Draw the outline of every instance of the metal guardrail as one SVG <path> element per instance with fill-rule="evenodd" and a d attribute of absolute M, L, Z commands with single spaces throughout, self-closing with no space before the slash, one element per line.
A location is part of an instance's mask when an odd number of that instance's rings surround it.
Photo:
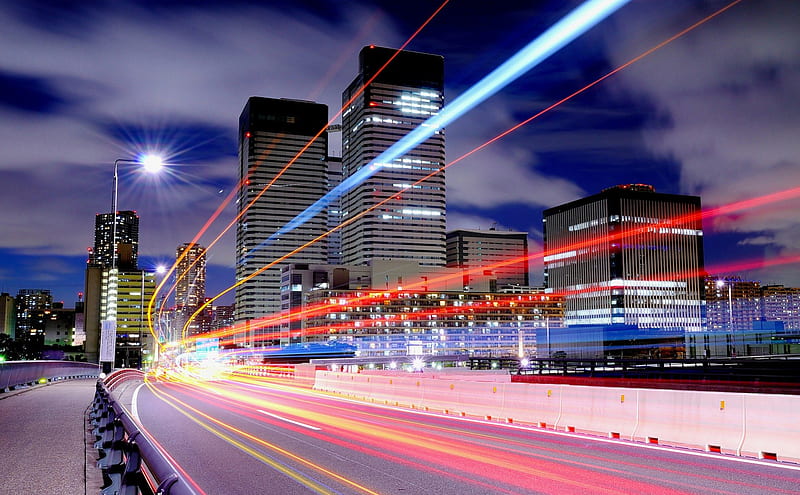
<path fill-rule="evenodd" d="M 97 364 L 80 362 L 62 361 L 9 361 L 0 363 L 0 393 L 9 391 L 21 386 L 25 386 L 65 379 L 90 378 L 95 378 L 99 376 L 100 370 Z"/>
<path fill-rule="evenodd" d="M 110 375 L 106 382 L 98 381 L 95 397 L 92 404 L 91 419 L 96 440 L 95 447 L 101 452 L 98 467 L 102 469 L 106 483 L 99 493 L 103 495 L 197 495 L 186 478 L 173 466 L 146 433 L 142 431 L 126 409 L 112 395 L 109 388 L 137 374 L 123 371 Z"/>

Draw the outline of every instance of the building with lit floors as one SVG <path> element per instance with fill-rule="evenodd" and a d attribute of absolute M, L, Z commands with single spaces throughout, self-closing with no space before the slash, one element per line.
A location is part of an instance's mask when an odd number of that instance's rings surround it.
<path fill-rule="evenodd" d="M 16 316 L 15 307 L 15 300 L 9 293 L 3 292 L 0 295 L 0 333 L 4 333 L 13 338 L 15 337 Z"/>
<path fill-rule="evenodd" d="M 470 290 L 464 290 L 461 268 L 425 267 L 416 262 L 375 260 L 369 265 L 321 265 L 291 264 L 283 268 L 284 317 L 281 333 L 281 343 L 326 343 L 332 341 L 355 345 L 360 356 L 439 355 L 447 354 L 482 355 L 533 355 L 537 352 L 535 328 L 561 327 L 563 318 L 563 301 L 559 295 L 544 294 L 544 289 L 513 293 L 493 293 L 488 289 L 496 284 L 491 277 L 476 277 Z"/>
<path fill-rule="evenodd" d="M 738 277 L 728 277 L 706 276 L 705 281 L 706 319 L 708 331 L 748 331 L 753 329 L 753 322 L 762 319 L 760 282 L 743 280 Z"/>
<path fill-rule="evenodd" d="M 496 279 L 497 289 L 529 286 L 528 259 L 528 234 L 524 232 L 498 231 L 494 229 L 484 230 L 469 230 L 461 229 L 446 233 L 447 266 L 464 268 L 465 278 L 471 277 L 473 273 L 481 274 L 483 270 L 489 271 Z M 465 280 L 464 286 L 470 286 L 469 280 Z"/>
<path fill-rule="evenodd" d="M 388 163 L 372 163 L 376 157 L 440 110 L 444 104 L 443 56 L 402 50 L 375 78 L 377 72 L 398 50 L 369 46 L 363 48 L 359 55 L 359 73 L 343 93 L 342 136 L 342 170 L 344 181 L 364 172 L 365 167 L 377 167 L 377 172 L 345 192 L 341 200 L 342 221 L 349 222 L 342 229 L 342 263 L 349 265 L 364 265 L 373 259 L 412 260 L 427 266 L 445 266 L 445 173 L 445 137 L 443 131 L 438 131 L 413 149 Z M 400 196 L 381 203 L 402 191 Z"/>
<path fill-rule="evenodd" d="M 620 324 L 678 332 L 694 332 L 703 330 L 703 309 L 705 290 L 703 279 L 703 246 L 700 197 L 657 193 L 652 186 L 632 184 L 605 189 L 601 193 L 548 209 L 544 211 L 545 282 L 548 292 L 563 294 L 565 302 L 565 325 L 603 325 Z"/>
<path fill-rule="evenodd" d="M 44 311 L 53 309 L 53 298 L 50 290 L 42 289 L 20 289 L 14 299 L 15 307 L 15 319 L 16 323 L 15 334 L 16 338 L 26 337 L 37 339 L 42 343 L 44 342 L 46 317 Z"/>
<path fill-rule="evenodd" d="M 188 336 L 195 335 L 200 332 L 203 326 L 203 314 L 198 316 L 189 321 L 192 316 L 205 301 L 206 283 L 206 248 L 194 243 L 184 243 L 176 248 L 176 265 L 175 275 L 176 279 L 175 292 L 175 299 L 176 323 L 181 330 L 189 322 L 186 334 Z"/>
<path fill-rule="evenodd" d="M 118 211 L 115 217 L 110 213 L 97 214 L 95 218 L 94 246 L 89 252 L 90 256 L 89 264 L 105 267 L 119 266 L 120 258 L 124 258 L 132 266 L 137 266 L 138 262 L 139 228 L 139 217 L 135 211 Z M 112 239 L 115 236 L 117 248 L 115 251 Z M 112 262 L 112 257 L 116 251 L 116 258 Z M 116 232 L 113 222 L 116 217 Z M 129 253 L 123 252 L 127 250 Z"/>
<path fill-rule="evenodd" d="M 142 270 L 105 270 L 103 274 L 101 290 L 100 320 L 116 320 L 115 367 L 140 368 L 154 359 L 156 344 L 150 332 L 147 317 L 147 307 L 156 290 L 155 273 Z M 116 292 L 116 301 L 112 296 Z"/>
<path fill-rule="evenodd" d="M 321 236 L 328 228 L 328 211 L 320 211 L 298 228 L 284 232 L 279 230 L 328 192 L 327 165 L 328 146 L 326 128 L 328 118 L 326 105 L 305 101 L 250 97 L 239 120 L 239 178 L 242 184 L 237 198 L 236 253 L 236 280 L 243 283 L 235 288 L 235 319 L 245 330 L 237 338 L 237 344 L 246 346 L 271 344 L 264 341 L 268 328 L 249 325 L 251 321 L 280 314 L 281 305 L 280 280 L 282 264 L 292 262 L 325 263 L 328 255 L 326 239 L 313 243 L 299 253 L 268 268 L 264 268 L 290 252 Z M 278 179 L 267 188 L 278 174 Z"/>
<path fill-rule="evenodd" d="M 763 319 L 767 321 L 778 321 L 783 322 L 785 330 L 800 331 L 800 288 L 792 287 L 786 287 L 782 285 L 766 285 L 761 287 L 761 295 Z"/>

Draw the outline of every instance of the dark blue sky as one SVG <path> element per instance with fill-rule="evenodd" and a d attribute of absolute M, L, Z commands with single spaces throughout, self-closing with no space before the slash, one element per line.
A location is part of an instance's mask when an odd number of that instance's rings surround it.
<path fill-rule="evenodd" d="M 0 269 L 0 290 L 15 294 L 20 287 L 49 289 L 70 307 L 82 289 L 86 248 L 93 243 L 94 214 L 110 211 L 112 162 L 145 151 L 161 151 L 171 162 L 168 174 L 144 177 L 134 166 L 120 166 L 119 208 L 137 210 L 141 217 L 140 253 L 143 267 L 173 261 L 176 246 L 192 239 L 230 191 L 236 179 L 236 128 L 239 114 L 249 95 L 310 99 L 329 105 L 331 116 L 341 103 L 341 92 L 356 74 L 358 50 L 367 43 L 397 47 L 436 9 L 437 1 L 373 2 L 282 1 L 255 2 L 169 1 L 26 2 L 0 1 Z M 781 0 L 745 0 L 727 12 L 447 171 L 449 228 L 506 228 L 529 231 L 534 250 L 541 244 L 541 210 L 622 183 L 650 183 L 660 192 L 700 195 L 708 208 L 800 185 L 797 131 L 800 126 L 800 2 Z M 454 159 L 728 3 L 716 0 L 636 0 L 446 129 L 448 159 Z M 445 55 L 446 100 L 453 99 L 580 2 L 532 1 L 485 2 L 452 0 L 408 48 Z M 706 221 L 706 266 L 722 270 L 730 262 L 757 260 L 777 261 L 800 252 L 799 202 L 793 199 Z M 233 232 L 229 232 L 209 253 L 209 296 L 233 282 Z M 740 274 L 764 282 L 800 286 L 798 266 L 786 264 Z M 199 242 L 209 243 L 235 215 L 229 207 Z M 533 263 L 532 280 L 541 281 L 541 266 Z"/>

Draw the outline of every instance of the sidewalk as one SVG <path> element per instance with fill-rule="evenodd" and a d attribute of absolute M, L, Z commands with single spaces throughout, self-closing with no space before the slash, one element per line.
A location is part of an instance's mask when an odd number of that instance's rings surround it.
<path fill-rule="evenodd" d="M 94 437 L 91 433 L 86 414 L 95 393 L 96 379 L 61 381 L 11 392 L 0 394 L 0 461 L 3 479 L 0 483 L 0 495 L 25 494 L 59 494 L 70 495 L 99 493 L 102 482 L 101 471 L 95 467 L 97 452 L 93 447 Z"/>

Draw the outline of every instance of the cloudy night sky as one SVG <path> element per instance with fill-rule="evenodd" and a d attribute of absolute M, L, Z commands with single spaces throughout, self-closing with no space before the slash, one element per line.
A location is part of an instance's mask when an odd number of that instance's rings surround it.
<path fill-rule="evenodd" d="M 119 210 L 134 209 L 140 214 L 140 264 L 143 269 L 173 262 L 177 245 L 191 240 L 231 192 L 237 180 L 236 138 L 239 113 L 250 95 L 312 100 L 327 104 L 332 117 L 341 104 L 341 93 L 357 72 L 358 51 L 368 43 L 398 48 L 438 7 L 439 1 L 107 1 L 0 1 L 0 244 L 0 290 L 15 295 L 20 288 L 49 289 L 70 308 L 83 288 L 87 247 L 93 244 L 94 214 L 111 211 L 113 161 L 148 151 L 161 152 L 170 163 L 166 174 L 145 177 L 134 165 L 120 164 Z M 652 183 L 658 192 L 700 195 L 705 209 L 800 187 L 800 0 L 744 0 L 726 12 L 448 170 L 448 228 L 496 228 L 529 231 L 533 253 L 541 249 L 542 210 L 623 183 Z M 448 161 L 456 158 L 729 3 L 723 0 L 633 0 L 630 4 L 451 125 L 446 129 Z M 574 1 L 450 1 L 407 48 L 445 56 L 446 101 L 451 101 L 578 4 Z M 800 199 L 788 198 L 704 220 L 706 267 L 712 274 L 739 275 L 762 282 L 800 286 L 800 264 L 784 262 L 800 255 Z M 233 228 L 209 252 L 209 297 L 233 283 Z M 198 242 L 207 246 L 235 216 L 231 202 Z M 541 264 L 533 261 L 532 281 L 542 283 Z M 733 271 L 740 263 L 756 263 L 749 271 Z"/>

